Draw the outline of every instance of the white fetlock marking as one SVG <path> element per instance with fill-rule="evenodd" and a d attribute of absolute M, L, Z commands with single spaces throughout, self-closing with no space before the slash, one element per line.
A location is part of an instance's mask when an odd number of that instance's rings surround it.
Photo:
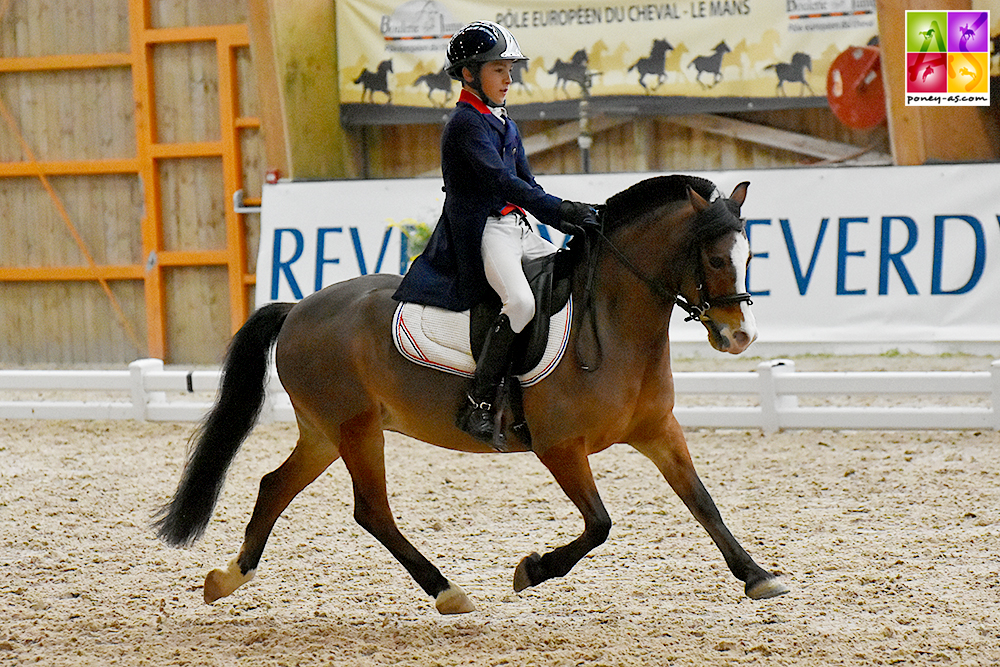
<path fill-rule="evenodd" d="M 788 593 L 790 589 L 779 576 L 761 582 L 752 588 L 748 595 L 751 599 L 760 600 L 775 597 Z"/>
<path fill-rule="evenodd" d="M 237 557 L 231 560 L 225 570 L 221 569 L 212 570 L 206 577 L 204 591 L 204 596 L 206 603 L 210 603 L 218 599 L 229 595 L 239 587 L 253 579 L 256 570 L 252 569 L 243 575 Z"/>
<path fill-rule="evenodd" d="M 475 611 L 475 607 L 462 588 L 455 584 L 449 581 L 449 587 L 438 594 L 435 601 L 435 605 L 438 611 L 442 614 L 456 614 L 467 613 Z"/>

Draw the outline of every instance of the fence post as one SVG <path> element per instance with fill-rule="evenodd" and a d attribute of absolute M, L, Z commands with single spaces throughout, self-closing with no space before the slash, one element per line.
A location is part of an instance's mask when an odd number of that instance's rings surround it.
<path fill-rule="evenodd" d="M 1000 430 L 1000 360 L 994 360 L 991 365 L 991 407 L 993 426 L 995 430 Z"/>
<path fill-rule="evenodd" d="M 765 434 L 769 435 L 780 430 L 780 412 L 795 409 L 798 405 L 796 395 L 779 395 L 775 385 L 775 376 L 792 373 L 796 370 L 794 361 L 786 359 L 777 359 L 763 362 L 758 365 L 759 383 L 759 398 L 761 413 L 761 427 Z"/>
<path fill-rule="evenodd" d="M 147 358 L 134 361 L 129 364 L 129 368 L 131 379 L 131 397 L 133 413 L 133 419 L 140 421 L 146 421 L 147 415 L 147 407 L 151 397 L 145 389 L 144 377 L 149 371 L 163 371 L 163 361 L 158 359 Z"/>

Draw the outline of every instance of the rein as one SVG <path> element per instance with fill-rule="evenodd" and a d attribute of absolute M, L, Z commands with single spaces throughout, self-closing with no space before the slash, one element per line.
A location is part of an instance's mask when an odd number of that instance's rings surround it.
<path fill-rule="evenodd" d="M 603 205 L 596 207 L 601 226 L 593 230 L 593 234 L 610 248 L 617 260 L 645 285 L 651 292 L 671 305 L 676 304 L 689 314 L 683 321 L 710 321 L 707 312 L 712 308 L 742 303 L 753 304 L 750 294 L 745 292 L 709 297 L 705 287 L 704 270 L 701 262 L 697 261 L 698 303 L 692 303 L 676 291 L 668 289 L 662 284 L 646 275 L 628 259 L 624 252 L 603 233 L 603 219 L 605 208 Z M 586 364 L 581 359 L 579 351 L 579 338 L 576 347 L 577 362 L 580 368 L 588 372 L 596 371 L 600 366 L 603 354 L 597 328 L 593 292 L 598 256 L 592 253 L 590 234 L 585 234 L 585 253 L 588 265 L 584 310 L 590 314 L 591 329 L 597 346 L 597 360 L 595 364 Z M 695 247 L 700 251 L 700 245 Z"/>

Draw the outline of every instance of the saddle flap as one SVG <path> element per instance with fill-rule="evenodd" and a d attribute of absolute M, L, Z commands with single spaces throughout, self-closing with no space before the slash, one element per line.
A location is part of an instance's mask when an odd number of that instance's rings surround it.
<path fill-rule="evenodd" d="M 535 316 L 525 329 L 515 339 L 512 356 L 512 373 L 517 375 L 526 373 L 540 362 L 548 343 L 550 317 L 561 310 L 566 304 L 572 292 L 571 272 L 567 251 L 560 250 L 556 253 L 525 262 L 523 268 L 535 299 Z M 487 332 L 498 316 L 502 305 L 498 296 L 494 294 L 492 298 L 471 308 L 470 341 L 473 357 L 478 360 Z"/>

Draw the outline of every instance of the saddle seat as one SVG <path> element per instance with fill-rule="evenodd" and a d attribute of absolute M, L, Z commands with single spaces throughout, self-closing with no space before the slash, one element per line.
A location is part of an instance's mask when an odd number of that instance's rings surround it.
<path fill-rule="evenodd" d="M 397 349 L 403 357 L 419 365 L 461 376 L 472 377 L 486 332 L 497 316 L 501 306 L 499 298 L 476 305 L 470 310 L 459 312 L 402 301 L 397 307 L 392 321 L 392 336 Z M 524 268 L 536 300 L 536 316 L 514 342 L 512 373 L 523 387 L 531 386 L 541 381 L 555 369 L 565 353 L 569 340 L 573 315 L 572 286 L 565 251 L 525 263 Z"/>

